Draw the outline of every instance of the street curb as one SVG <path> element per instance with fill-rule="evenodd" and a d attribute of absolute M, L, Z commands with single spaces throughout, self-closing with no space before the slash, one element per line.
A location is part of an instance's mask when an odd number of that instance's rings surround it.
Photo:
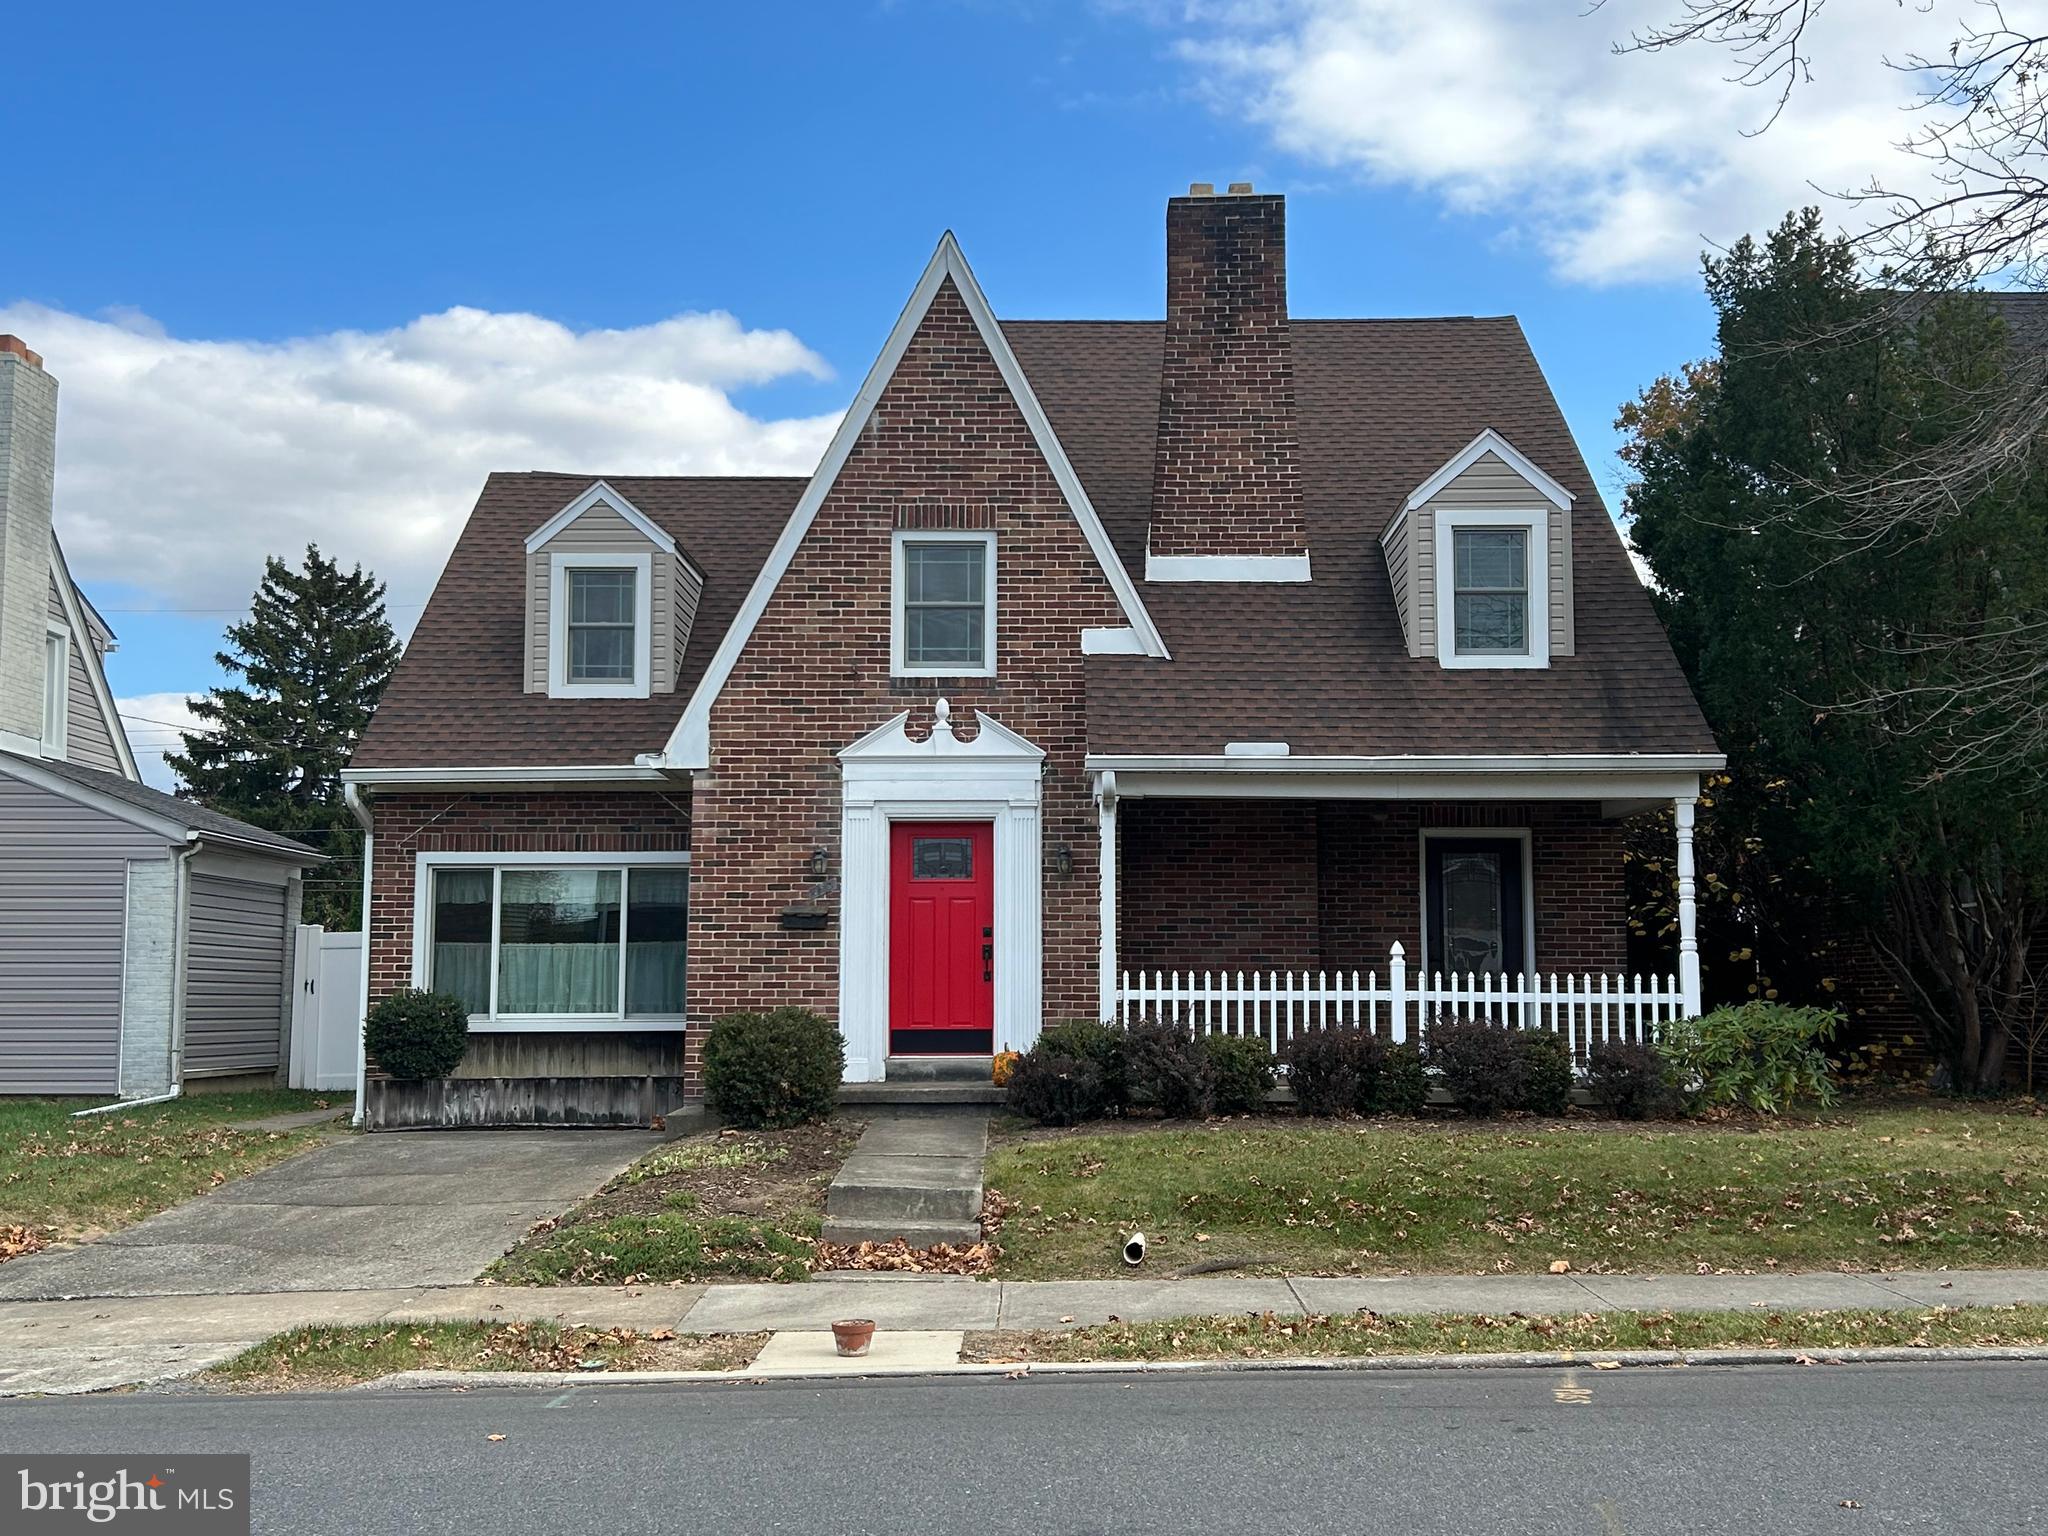
<path fill-rule="evenodd" d="M 845 1370 L 528 1372 L 404 1371 L 355 1385 L 351 1391 L 430 1390 L 457 1387 L 520 1387 L 545 1388 L 656 1384 L 763 1385 L 781 1381 L 861 1380 L 973 1376 L 1021 1377 L 1080 1375 L 1441 1370 L 1684 1367 L 1699 1365 L 1840 1365 L 1927 1362 L 2048 1361 L 2048 1348 L 1983 1346 L 1926 1348 L 1655 1350 L 1544 1353 L 1430 1354 L 1213 1360 L 967 1363 L 943 1367 L 875 1366 Z"/>

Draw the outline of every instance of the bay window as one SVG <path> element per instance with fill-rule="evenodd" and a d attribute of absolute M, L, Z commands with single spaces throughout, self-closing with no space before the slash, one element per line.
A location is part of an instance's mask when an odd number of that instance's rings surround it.
<path fill-rule="evenodd" d="M 415 963 L 417 985 L 457 996 L 468 1006 L 474 1028 L 617 1028 L 632 1020 L 679 1020 L 684 1011 L 688 871 L 682 855 L 666 854 L 656 861 L 644 856 L 528 857 L 422 856 L 420 943 Z"/>

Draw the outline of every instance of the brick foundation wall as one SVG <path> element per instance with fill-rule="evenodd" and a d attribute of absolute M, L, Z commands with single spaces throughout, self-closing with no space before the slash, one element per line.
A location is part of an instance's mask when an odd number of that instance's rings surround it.
<path fill-rule="evenodd" d="M 1422 929 L 1420 833 L 1427 827 L 1527 829 L 1531 832 L 1537 962 L 1545 973 L 1619 972 L 1626 964 L 1626 915 L 1620 822 L 1602 820 L 1595 805 L 1579 803 L 1436 805 L 1350 801 L 1137 800 L 1120 807 L 1119 964 L 1125 969 L 1237 969 L 1304 968 L 1385 972 L 1391 945 L 1398 940 L 1416 964 Z"/>
<path fill-rule="evenodd" d="M 373 798 L 374 838 L 371 908 L 366 925 L 371 946 L 369 1001 L 412 985 L 416 855 L 423 852 L 559 853 L 688 851 L 691 833 L 691 793 L 687 784 L 657 791 L 527 791 L 512 793 L 377 793 Z M 587 1044 L 600 1049 L 617 1043 L 619 1036 L 550 1034 L 538 1056 L 529 1051 L 539 1073 L 546 1057 Z M 497 1036 L 490 1048 L 501 1057 L 513 1041 L 530 1037 Z"/>
<path fill-rule="evenodd" d="M 1079 630 L 1125 624 L 1123 613 L 951 283 L 935 299 L 713 708 L 710 771 L 696 780 L 689 967 L 693 1015 L 709 1019 L 735 1009 L 797 1004 L 837 1019 L 841 789 L 837 752 L 907 708 L 913 737 L 930 731 L 934 699 L 947 696 L 963 740 L 982 709 L 1047 752 L 1042 792 L 1045 1015 L 1058 1018 L 1096 1011 L 1097 843 L 1091 789 L 1084 770 L 1085 684 Z M 996 532 L 997 674 L 994 678 L 890 679 L 891 531 L 898 526 L 988 528 Z M 827 927 L 785 932 L 780 915 L 797 904 L 825 906 Z M 824 849 L 830 873 L 821 881 L 808 868 L 813 849 Z M 1060 846 L 1071 849 L 1072 873 L 1062 878 L 1052 869 Z"/>

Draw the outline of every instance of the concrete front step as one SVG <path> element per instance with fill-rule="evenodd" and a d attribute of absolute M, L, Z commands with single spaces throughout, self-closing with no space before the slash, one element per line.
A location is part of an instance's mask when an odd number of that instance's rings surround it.
<path fill-rule="evenodd" d="M 936 1081 L 989 1084 L 994 1060 L 988 1055 L 905 1056 L 892 1055 L 885 1059 L 885 1078 L 891 1082 Z"/>
<path fill-rule="evenodd" d="M 1003 1103 L 1003 1091 L 989 1082 L 919 1081 L 843 1083 L 838 1091 L 838 1102 L 847 1107 L 917 1109 L 955 1106 L 990 1107 Z"/>
<path fill-rule="evenodd" d="M 914 1222 L 826 1218 L 820 1234 L 825 1242 L 853 1245 L 866 1241 L 881 1243 L 901 1239 L 913 1248 L 928 1248 L 941 1243 L 954 1247 L 966 1247 L 982 1241 L 982 1230 L 978 1221 L 952 1221 Z"/>
<path fill-rule="evenodd" d="M 964 1221 L 978 1219 L 982 1196 L 980 1159 L 930 1156 L 894 1156 L 861 1160 L 857 1155 L 844 1166 L 828 1191 L 827 1214 L 835 1217 L 905 1221 L 946 1220 Z"/>

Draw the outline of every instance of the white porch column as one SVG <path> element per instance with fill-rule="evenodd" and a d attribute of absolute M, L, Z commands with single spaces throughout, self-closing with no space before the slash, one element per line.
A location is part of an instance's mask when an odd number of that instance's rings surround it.
<path fill-rule="evenodd" d="M 1677 852 L 1678 917 L 1680 937 L 1679 976 L 1683 1009 L 1687 1017 L 1697 1016 L 1702 1010 L 1702 982 L 1696 930 L 1696 902 L 1694 840 L 1696 798 L 1679 797 L 1674 800 Z"/>
<path fill-rule="evenodd" d="M 1104 772 L 1098 776 L 1096 797 L 1098 810 L 1099 854 L 1099 1015 L 1103 1022 L 1113 1021 L 1116 1014 L 1117 983 L 1117 797 L 1114 772 Z"/>

